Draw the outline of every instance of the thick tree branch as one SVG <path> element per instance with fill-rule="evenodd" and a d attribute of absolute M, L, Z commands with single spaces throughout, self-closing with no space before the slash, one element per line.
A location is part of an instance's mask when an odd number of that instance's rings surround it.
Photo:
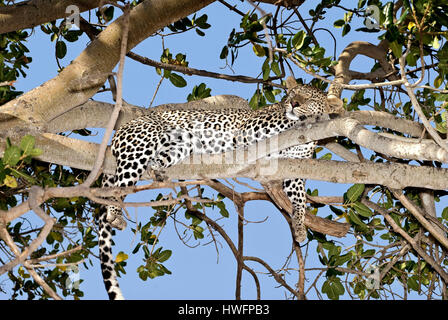
<path fill-rule="evenodd" d="M 403 194 L 401 190 L 394 189 L 390 188 L 393 194 L 412 214 L 429 233 L 446 249 L 448 249 L 448 240 L 443 231 L 435 228 L 432 223 L 425 218 L 423 213 L 419 207 L 410 200 L 407 196 Z"/>
<path fill-rule="evenodd" d="M 342 85 L 349 83 L 352 78 L 353 72 L 349 69 L 352 61 L 357 55 L 361 54 L 371 58 L 377 60 L 381 66 L 385 74 L 391 73 L 389 80 L 398 80 L 394 74 L 394 67 L 387 61 L 386 56 L 388 45 L 388 40 L 383 40 L 377 45 L 362 41 L 351 42 L 343 51 L 338 58 L 338 63 L 335 67 L 335 79 L 331 84 L 329 89 L 328 98 L 330 102 L 334 100 L 336 103 L 340 101 Z M 376 83 L 371 85 L 377 85 Z"/>
<path fill-rule="evenodd" d="M 206 162 L 194 162 L 193 159 L 188 159 L 182 163 L 167 169 L 164 174 L 170 179 L 200 179 L 204 177 L 213 178 L 226 178 L 238 176 L 256 179 L 264 179 L 269 180 L 296 177 L 342 183 L 365 183 L 378 184 L 401 189 L 407 186 L 421 187 L 430 189 L 445 190 L 448 177 L 448 170 L 442 168 L 424 167 L 395 163 L 356 163 L 307 159 L 303 160 L 297 159 L 278 159 L 275 168 L 275 172 L 270 170 L 264 174 L 260 170 L 267 164 L 262 162 L 254 163 L 225 163 L 222 155 L 209 156 Z M 44 140 L 37 138 L 37 146 L 45 149 L 43 155 L 38 157 L 43 161 L 56 163 L 85 170 L 90 170 L 99 147 L 95 144 L 56 135 L 52 135 Z M 104 173 L 114 174 L 115 162 L 109 151 L 106 157 L 104 167 Z"/>
<path fill-rule="evenodd" d="M 44 23 L 68 16 L 66 12 L 67 6 L 74 5 L 79 8 L 80 13 L 86 11 L 93 9 L 99 6 L 103 0 L 30 0 L 28 1 L 24 1 L 17 4 L 1 7 L 0 8 L 0 34 L 28 28 L 31 28 Z"/>
<path fill-rule="evenodd" d="M 44 132 L 57 133 L 86 128 L 105 128 L 114 108 L 114 104 L 90 100 L 78 107 L 66 112 L 54 119 L 45 126 Z M 132 105 L 123 101 L 123 105 L 115 129 L 133 119 L 146 114 L 150 114 L 156 111 L 163 110 L 183 110 L 207 109 L 209 110 L 227 108 L 250 109 L 247 100 L 234 95 L 218 95 L 199 100 L 183 103 L 177 103 L 160 105 L 149 109 Z"/>
<path fill-rule="evenodd" d="M 118 18 L 103 31 L 98 36 L 75 60 L 53 79 L 2 106 L 0 116 L 0 129 L 4 126 L 9 127 L 14 118 L 22 120 L 30 126 L 34 126 L 40 131 L 46 122 L 83 103 L 97 92 L 100 85 L 78 92 L 69 91 L 70 83 L 94 74 L 104 75 L 104 81 L 118 62 L 120 54 L 121 37 L 123 26 L 123 16 Z M 127 51 L 131 49 L 159 29 L 204 7 L 212 2 L 212 0 L 155 0 L 142 2 L 131 10 L 130 15 L 129 35 Z M 28 107 L 32 105 L 32 110 Z"/>
<path fill-rule="evenodd" d="M 215 178 L 224 178 L 236 176 L 265 179 L 281 179 L 293 177 L 298 177 L 344 183 L 371 183 L 383 185 L 398 189 L 408 186 L 422 187 L 430 189 L 446 189 L 447 169 L 413 166 L 395 163 L 365 163 L 359 164 L 331 161 L 301 160 L 292 160 L 280 159 L 274 163 L 228 161 L 236 155 L 232 152 L 220 155 L 205 155 L 200 157 L 196 155 L 181 164 L 166 170 L 166 174 L 172 179 L 196 179 L 204 177 Z M 265 146 L 269 146 L 271 150 L 263 150 L 259 144 L 250 147 L 248 152 L 244 156 L 250 155 L 253 161 L 271 152 L 275 152 L 291 146 L 334 136 L 345 135 L 357 143 L 381 153 L 400 158 L 428 159 L 447 162 L 447 154 L 433 143 L 406 142 L 379 136 L 361 127 L 351 116 L 347 115 L 333 120 L 310 123 L 302 127 L 285 132 L 266 141 Z M 38 159 L 85 170 L 91 170 L 95 156 L 98 150 L 95 144 L 52 134 L 44 134 L 36 138 L 36 146 L 43 149 L 43 153 Z M 105 159 L 104 172 L 113 174 L 115 165 L 114 161 L 109 152 Z M 304 167 L 308 162 L 312 162 L 312 167 Z M 5 146 L 2 142 L 0 150 L 4 150 Z"/>

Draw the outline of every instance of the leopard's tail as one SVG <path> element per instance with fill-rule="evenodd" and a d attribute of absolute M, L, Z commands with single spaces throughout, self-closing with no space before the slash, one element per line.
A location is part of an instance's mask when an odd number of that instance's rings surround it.
<path fill-rule="evenodd" d="M 124 300 L 117 278 L 116 272 L 114 268 L 114 261 L 112 253 L 112 228 L 106 219 L 107 211 L 106 207 L 102 207 L 101 210 L 99 220 L 99 233 L 98 237 L 99 241 L 99 252 L 101 268 L 104 284 L 110 300 Z"/>
<path fill-rule="evenodd" d="M 108 211 L 115 208 L 109 206 L 101 206 L 98 222 L 98 228 L 99 254 L 102 274 L 104 283 L 110 300 L 123 300 L 124 298 L 120 289 L 117 278 L 117 274 L 114 267 L 114 261 L 112 253 L 112 246 L 113 242 L 112 237 L 112 227 L 107 218 Z M 102 182 L 102 187 L 108 187 L 113 186 L 114 176 L 108 175 L 103 175 Z"/>

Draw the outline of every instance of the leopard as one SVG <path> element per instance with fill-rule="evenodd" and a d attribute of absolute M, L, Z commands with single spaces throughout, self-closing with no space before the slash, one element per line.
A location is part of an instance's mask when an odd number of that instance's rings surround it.
<path fill-rule="evenodd" d="M 116 162 L 115 175 L 103 174 L 102 187 L 127 187 L 135 185 L 146 171 L 153 172 L 156 179 L 163 170 L 177 164 L 193 154 L 216 154 L 247 147 L 257 142 L 267 139 L 307 121 L 309 118 L 331 113 L 331 106 L 327 101 L 325 92 L 312 85 L 300 84 L 288 77 L 286 97 L 282 101 L 257 109 L 243 109 L 230 106 L 220 109 L 189 110 L 183 109 L 155 111 L 131 120 L 116 130 L 111 143 L 111 150 Z M 127 224 L 123 216 L 121 207 L 110 205 L 102 207 L 98 220 L 98 232 L 101 270 L 106 290 L 110 300 L 124 299 L 117 279 L 111 247 L 114 229 L 123 230 Z M 292 177 L 283 181 L 282 187 L 293 207 L 291 218 L 295 241 L 301 243 L 307 239 L 307 231 L 304 223 L 306 211 L 306 200 L 305 179 Z M 282 158 L 303 159 L 312 157 L 317 143 L 312 141 L 269 154 L 268 158 Z"/>

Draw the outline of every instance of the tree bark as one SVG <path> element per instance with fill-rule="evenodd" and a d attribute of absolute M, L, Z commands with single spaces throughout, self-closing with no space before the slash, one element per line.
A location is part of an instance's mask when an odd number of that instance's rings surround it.
<path fill-rule="evenodd" d="M 0 117 L 0 132 L 4 126 L 11 127 L 9 122 L 16 118 L 21 120 L 41 132 L 45 124 L 74 107 L 79 106 L 95 94 L 119 60 L 120 47 L 123 27 L 123 17 L 119 17 L 104 30 L 78 57 L 57 76 L 49 81 L 2 106 Z M 159 29 L 188 15 L 195 12 L 213 2 L 212 0 L 154 0 L 152 1 L 144 1 L 131 10 L 130 15 L 128 46 L 128 51 Z M 104 80 L 96 85 L 81 91 L 74 91 L 70 89 L 73 83 L 93 75 L 96 75 Z"/>
<path fill-rule="evenodd" d="M 69 5 L 74 5 L 78 7 L 80 13 L 86 11 L 96 8 L 104 1 L 100 0 L 30 0 L 11 5 L 0 7 L 0 34 L 34 27 L 47 22 L 56 20 L 67 16 L 66 9 Z"/>

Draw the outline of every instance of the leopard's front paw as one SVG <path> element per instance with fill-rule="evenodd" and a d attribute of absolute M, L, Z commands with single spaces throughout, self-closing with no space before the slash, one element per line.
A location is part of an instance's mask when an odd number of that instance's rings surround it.
<path fill-rule="evenodd" d="M 167 180 L 168 178 L 165 174 L 165 172 L 161 170 L 151 170 L 151 178 L 155 181 L 162 182 Z"/>
<path fill-rule="evenodd" d="M 113 207 L 108 209 L 106 217 L 107 222 L 114 228 L 118 229 L 119 230 L 123 230 L 127 227 L 127 223 L 123 217 L 121 208 L 115 207 Z"/>

